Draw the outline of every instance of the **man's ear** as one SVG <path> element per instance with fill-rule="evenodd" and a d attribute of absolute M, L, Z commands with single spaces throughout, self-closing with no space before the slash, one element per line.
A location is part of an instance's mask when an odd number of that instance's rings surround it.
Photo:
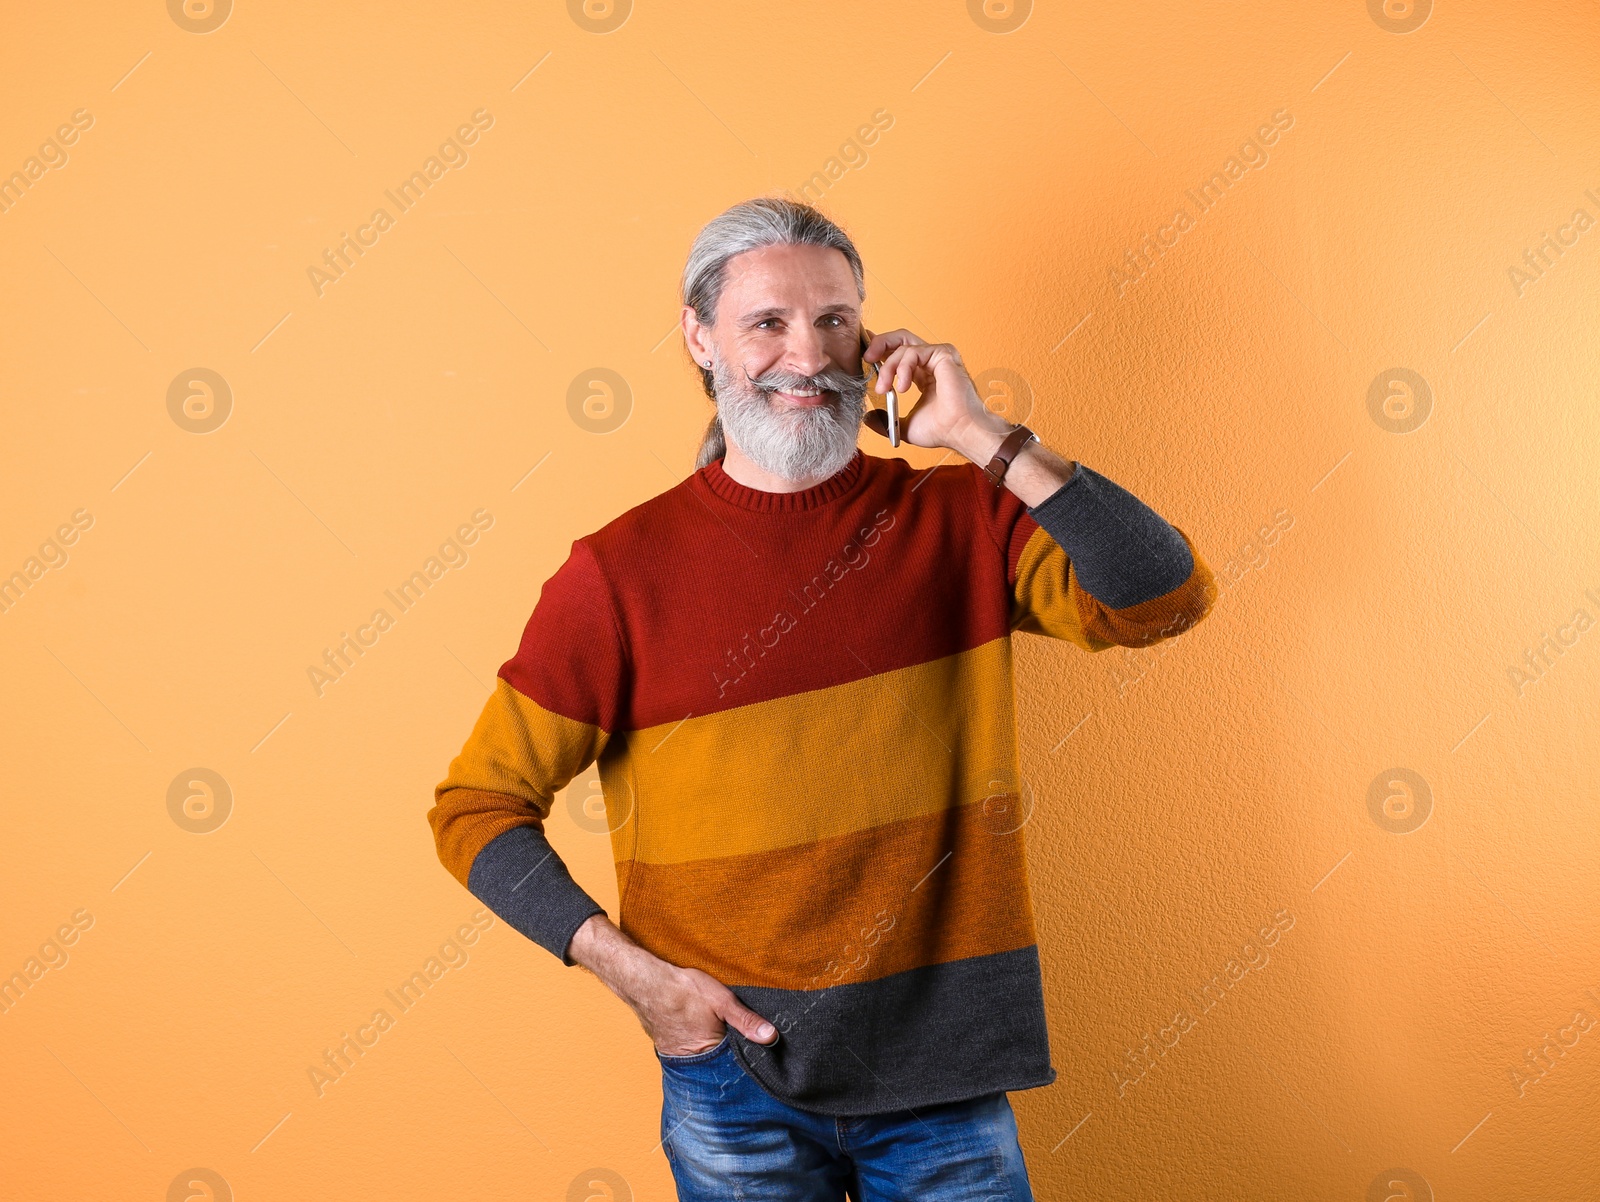
<path fill-rule="evenodd" d="M 686 345 L 697 366 L 708 368 L 713 358 L 713 350 L 710 340 L 709 331 L 699 320 L 692 306 L 684 305 L 680 317 Z"/>

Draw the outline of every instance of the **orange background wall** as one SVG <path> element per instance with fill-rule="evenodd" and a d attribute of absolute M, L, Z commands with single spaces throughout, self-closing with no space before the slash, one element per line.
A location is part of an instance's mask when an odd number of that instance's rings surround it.
<path fill-rule="evenodd" d="M 854 235 L 869 267 L 868 324 L 955 343 L 993 396 L 1060 450 L 1123 483 L 1193 535 L 1225 582 L 1215 613 L 1192 634 L 1139 656 L 1017 638 L 1035 895 L 1058 1083 L 1012 1096 L 1040 1198 L 1594 1199 L 1600 1064 L 1596 785 L 1600 591 L 1595 332 L 1600 264 L 1600 181 L 1600 9 L 1584 4 L 1444 2 L 1412 33 L 1387 30 L 1360 0 L 1279 5 L 1040 5 L 1009 33 L 995 5 L 640 5 L 612 32 L 590 31 L 562 5 L 240 4 L 210 33 L 145 3 L 10 6 L 0 47 L 0 171 L 10 175 L 82 109 L 68 156 L 0 212 L 0 573 L 19 571 L 79 512 L 68 553 L 0 617 L 7 785 L 0 853 L 0 973 L 40 974 L 0 1018 L 0 1149 L 5 1197 L 189 1197 L 296 1197 L 671 1198 L 651 1044 L 622 1002 L 499 922 L 452 943 L 478 906 L 438 864 L 424 814 L 540 590 L 574 539 L 687 475 L 708 411 L 675 333 L 677 277 L 693 233 L 727 204 L 824 176 L 819 202 Z M 493 519 L 459 565 L 320 696 L 307 670 L 481 509 Z M 592 773 L 556 805 L 552 837 L 584 886 L 615 907 L 609 840 L 581 824 Z M 383 197 L 481 108 L 493 122 L 422 200 L 402 214 Z M 320 296 L 307 270 L 382 205 L 394 224 Z M 393 1025 L 320 1097 L 307 1070 L 381 1007 Z M 569 415 L 570 386 L 612 370 L 621 427 L 598 434 Z M 1240 155 L 1256 160 L 1205 213 L 1188 193 Z M 1510 273 L 1546 235 L 1577 239 L 1538 278 Z M 434 958 L 438 980 L 407 1012 L 384 994 Z M 1171 241 L 1131 282 L 1115 275 L 1147 235 Z M 1241 146 L 1277 113 L 1289 127 L 1262 156 Z M 65 962 L 45 945 L 78 914 Z M 1282 912 L 1271 948 L 1244 949 Z M 882 110 L 871 146 L 848 144 Z M 1222 1001 L 1190 1000 L 1215 975 Z"/>

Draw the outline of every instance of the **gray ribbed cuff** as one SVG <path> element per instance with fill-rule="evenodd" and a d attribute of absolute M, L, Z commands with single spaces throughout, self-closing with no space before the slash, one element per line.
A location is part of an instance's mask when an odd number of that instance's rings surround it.
<path fill-rule="evenodd" d="M 1080 462 L 1066 484 L 1027 512 L 1061 545 L 1071 560 L 1082 588 L 1107 606 L 1120 610 L 1160 596 L 1185 583 L 1193 569 L 1193 558 L 1181 534 L 1137 497 Z"/>
<path fill-rule="evenodd" d="M 468 890 L 511 926 L 571 966 L 567 948 L 580 925 L 592 915 L 606 911 L 576 883 L 542 831 L 525 825 L 511 828 L 489 842 L 478 853 L 469 872 Z"/>

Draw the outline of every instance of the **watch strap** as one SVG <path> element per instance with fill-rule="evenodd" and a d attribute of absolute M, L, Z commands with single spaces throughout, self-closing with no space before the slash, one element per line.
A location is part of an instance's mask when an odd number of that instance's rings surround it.
<path fill-rule="evenodd" d="M 982 470 L 988 479 L 997 487 L 1001 486 L 1006 472 L 1014 458 L 1028 442 L 1036 440 L 1037 436 L 1033 431 L 1024 425 L 1018 424 L 1004 439 L 990 461 Z"/>

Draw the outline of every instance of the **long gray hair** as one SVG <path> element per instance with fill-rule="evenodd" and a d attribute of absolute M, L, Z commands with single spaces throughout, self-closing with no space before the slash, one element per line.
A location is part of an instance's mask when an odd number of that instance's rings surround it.
<path fill-rule="evenodd" d="M 861 258 L 850 238 L 840 227 L 811 206 L 787 198 L 760 197 L 735 205 L 704 225 L 691 247 L 682 278 L 682 302 L 692 307 L 702 325 L 713 326 L 729 260 L 739 254 L 770 245 L 805 244 L 834 248 L 843 253 L 853 272 L 859 299 L 865 299 L 864 272 Z M 725 454 L 726 446 L 720 416 L 713 415 L 696 458 L 696 471 Z M 706 395 L 716 402 L 713 370 L 696 363 Z"/>

